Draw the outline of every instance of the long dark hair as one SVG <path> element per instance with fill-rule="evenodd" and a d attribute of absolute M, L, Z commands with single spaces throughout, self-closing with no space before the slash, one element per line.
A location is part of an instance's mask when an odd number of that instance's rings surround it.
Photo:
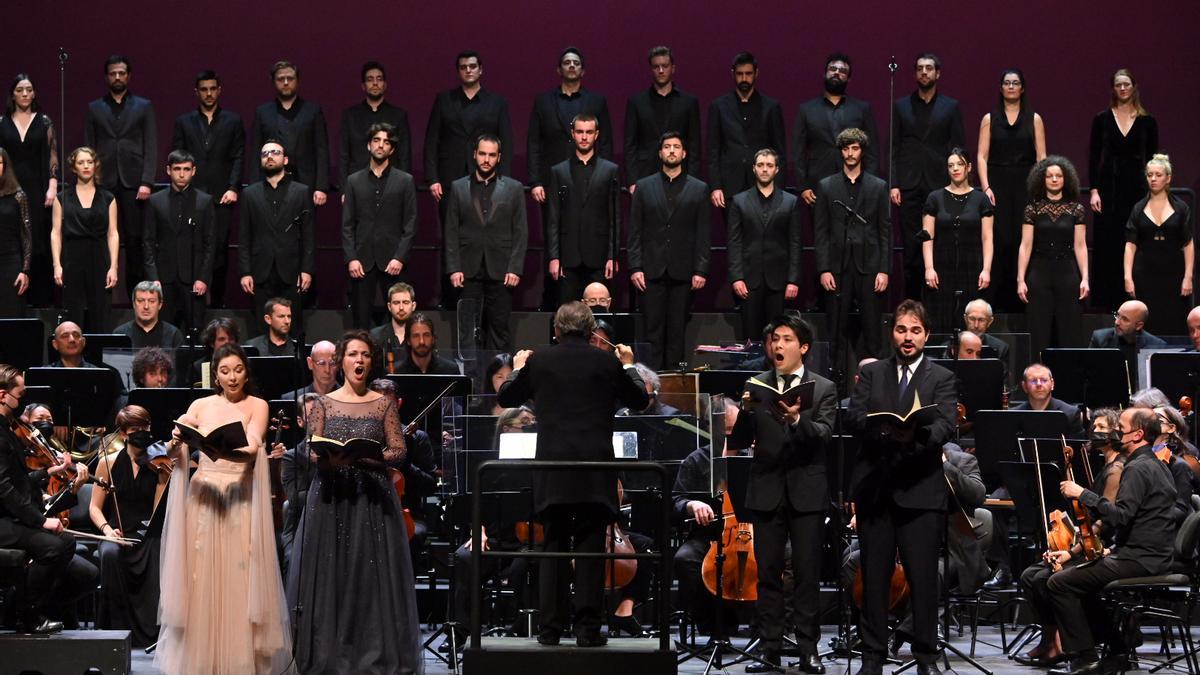
<path fill-rule="evenodd" d="M 15 168 L 12 164 L 10 156 L 4 148 L 0 148 L 0 159 L 3 163 L 3 173 L 0 177 L 0 197 L 5 197 L 21 192 L 21 188 L 16 175 Z"/>
<path fill-rule="evenodd" d="M 254 391 L 254 382 L 253 378 L 246 355 L 242 348 L 236 343 L 227 343 L 216 350 L 213 355 L 211 363 L 211 374 L 214 391 L 219 394 L 222 392 L 217 375 L 218 364 L 225 358 L 230 356 L 234 356 L 238 358 L 246 369 L 247 375 L 246 383 L 244 388 L 248 395 L 252 395 Z"/>
<path fill-rule="evenodd" d="M 13 93 L 21 81 L 28 80 L 34 90 L 35 96 L 31 104 L 31 111 L 36 113 L 40 111 L 40 107 L 36 95 L 37 88 L 32 79 L 27 73 L 18 73 L 12 81 L 9 90 L 9 96 L 5 107 L 10 115 L 15 111 L 15 98 Z"/>
<path fill-rule="evenodd" d="M 1005 100 L 1003 93 L 1003 83 L 1009 74 L 1014 74 L 1020 79 L 1022 91 L 1019 104 L 1022 116 L 1027 108 L 1027 101 L 1026 96 L 1027 92 L 1026 79 L 1022 71 L 1018 68 L 1008 68 L 1002 71 L 1001 80 L 1001 92 L 998 97 L 997 105 L 1000 110 L 1004 109 Z"/>

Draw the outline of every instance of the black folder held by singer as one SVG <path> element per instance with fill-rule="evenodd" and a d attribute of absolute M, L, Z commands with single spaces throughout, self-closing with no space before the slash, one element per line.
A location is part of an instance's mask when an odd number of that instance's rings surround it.
<path fill-rule="evenodd" d="M 931 426 L 936 421 L 940 414 L 937 403 L 923 406 L 916 400 L 912 409 L 903 416 L 895 412 L 883 411 L 868 413 L 866 417 L 866 430 L 868 437 L 878 437 L 889 436 L 895 431 L 904 431 Z"/>
<path fill-rule="evenodd" d="M 353 438 L 341 441 L 319 436 L 313 436 L 308 442 L 308 447 L 320 457 L 324 458 L 332 465 L 338 466 L 355 464 L 363 460 L 372 461 L 379 464 L 384 464 L 383 449 L 383 444 L 376 440 L 363 438 Z"/>
<path fill-rule="evenodd" d="M 211 430 L 206 434 L 199 429 L 177 420 L 175 424 L 179 431 L 182 439 L 187 445 L 204 453 L 214 460 L 230 456 L 233 452 L 249 445 L 242 422 L 236 419 Z"/>
<path fill-rule="evenodd" d="M 772 405 L 777 401 L 781 401 L 789 407 L 795 406 L 797 401 L 801 401 L 801 410 L 807 410 L 812 408 L 816 382 L 812 380 L 797 383 L 785 390 L 781 390 L 775 386 L 766 383 L 756 377 L 752 377 L 747 380 L 747 391 L 751 392 L 751 398 L 755 403 Z"/>

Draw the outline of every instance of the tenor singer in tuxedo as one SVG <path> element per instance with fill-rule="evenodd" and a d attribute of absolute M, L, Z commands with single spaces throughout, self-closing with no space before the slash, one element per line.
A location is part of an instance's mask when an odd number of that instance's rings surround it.
<path fill-rule="evenodd" d="M 912 629 L 912 652 L 922 675 L 936 674 L 939 559 L 946 519 L 948 497 L 943 470 L 942 447 L 953 435 L 956 398 L 954 373 L 923 358 L 923 350 L 928 337 L 927 311 L 918 301 L 906 300 L 895 309 L 892 337 L 893 356 L 863 366 L 853 390 L 846 416 L 847 428 L 860 439 L 860 450 L 851 475 L 851 492 L 860 540 L 863 583 L 863 603 L 860 619 L 863 659 L 861 675 L 880 675 L 886 653 L 889 630 L 887 620 L 889 583 L 898 552 L 911 589 Z M 884 436 L 870 431 L 867 414 L 886 411 L 904 415 L 918 405 L 937 405 L 934 421 L 915 428 L 885 427 Z"/>
<path fill-rule="evenodd" d="M 147 202 L 144 226 L 144 262 L 147 280 L 160 281 L 163 301 L 161 316 L 167 321 L 192 332 L 200 327 L 205 317 L 205 298 L 213 275 L 215 246 L 215 211 L 212 197 L 194 186 L 195 164 L 191 155 L 185 151 L 174 150 L 168 156 L 167 172 L 170 183 L 168 188 L 154 193 Z"/>
<path fill-rule="evenodd" d="M 819 674 L 826 672 L 817 654 L 820 636 L 819 589 L 824 518 L 829 506 L 825 461 L 826 448 L 831 439 L 837 401 L 835 384 L 805 368 L 804 359 L 813 341 L 812 327 L 795 313 L 779 314 L 769 325 L 766 352 L 770 369 L 753 377 L 758 383 L 748 383 L 742 397 L 742 413 L 738 415 L 728 442 L 731 449 L 754 448 L 744 503 L 753 513 L 755 556 L 758 562 L 758 598 L 756 613 L 762 663 L 747 665 L 747 672 L 768 672 L 768 666 L 779 667 L 784 625 L 784 602 L 791 601 L 803 672 Z M 782 392 L 808 381 L 816 383 L 811 407 L 805 408 L 798 399 L 792 407 L 780 400 L 763 401 L 759 392 L 766 391 L 758 382 Z M 794 586 L 791 598 L 785 598 L 782 584 L 785 549 L 790 540 Z"/>

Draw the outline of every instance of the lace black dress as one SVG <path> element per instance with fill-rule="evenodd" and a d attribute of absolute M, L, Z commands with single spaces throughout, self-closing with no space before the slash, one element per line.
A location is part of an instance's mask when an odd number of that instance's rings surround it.
<path fill-rule="evenodd" d="M 422 672 L 422 662 L 414 579 L 408 541 L 400 504 L 385 468 L 370 466 L 338 467 L 320 466 L 309 489 L 307 503 L 296 534 L 292 560 L 288 572 L 288 601 L 294 613 L 296 669 L 303 673 L 355 673 L 386 674 Z M 383 442 L 385 462 L 395 463 L 405 455 L 403 431 L 395 404 L 386 397 L 359 403 L 348 403 L 324 396 L 314 408 L 307 427 L 312 435 L 335 439 L 368 438 Z"/>
<path fill-rule="evenodd" d="M 23 139 L 12 116 L 0 116 L 0 144 L 9 154 L 12 165 L 9 169 L 15 172 L 22 189 L 29 198 L 29 215 L 32 234 L 32 254 L 29 289 L 27 300 L 35 306 L 49 306 L 53 301 L 53 286 L 50 256 L 50 232 L 51 214 L 44 201 L 50 179 L 58 177 L 58 161 L 55 131 L 49 117 L 41 112 L 34 116 Z"/>
<path fill-rule="evenodd" d="M 1031 344 L 1031 360 L 1042 362 L 1041 351 L 1048 347 L 1085 347 L 1082 326 L 1082 305 L 1078 298 L 1081 276 L 1074 252 L 1075 227 L 1085 224 L 1084 207 L 1079 202 L 1042 199 L 1029 204 L 1025 209 L 1024 222 L 1033 226 L 1033 244 L 1025 279 L 1028 288 L 1026 314 Z"/>
<path fill-rule="evenodd" d="M 11 194 L 0 197 L 0 318 L 20 318 L 25 316 L 25 298 L 18 294 L 14 283 L 20 272 L 29 273 L 31 260 L 31 225 L 29 204 L 27 194 L 21 190 Z"/>

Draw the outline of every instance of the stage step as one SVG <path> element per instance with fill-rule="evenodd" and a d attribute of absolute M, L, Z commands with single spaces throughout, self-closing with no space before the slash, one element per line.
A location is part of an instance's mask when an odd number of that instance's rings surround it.
<path fill-rule="evenodd" d="M 564 636 L 562 645 L 554 647 L 540 645 L 535 638 L 484 637 L 480 650 L 466 649 L 463 662 L 463 675 L 489 675 L 497 673 L 521 673 L 527 675 L 544 673 L 558 675 L 612 675 L 616 673 L 646 675 L 673 675 L 677 673 L 675 650 L 661 651 L 658 639 L 612 638 L 604 647 L 580 648 L 575 646 L 573 636 Z"/>
<path fill-rule="evenodd" d="M 130 633 L 126 630 L 68 630 L 52 635 L 31 635 L 0 631 L 0 653 L 3 661 L 0 670 L 5 673 L 37 673 L 41 675 L 79 675 L 91 668 L 105 675 L 128 675 L 131 671 L 131 650 Z"/>

